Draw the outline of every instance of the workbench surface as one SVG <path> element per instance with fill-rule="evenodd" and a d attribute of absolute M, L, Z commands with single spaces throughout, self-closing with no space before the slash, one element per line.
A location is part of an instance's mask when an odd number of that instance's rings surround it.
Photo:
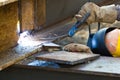
<path fill-rule="evenodd" d="M 120 58 L 116 58 L 110 57 L 101 56 L 101 57 L 95 60 L 89 62 L 76 65 L 72 66 L 68 65 L 62 65 L 54 63 L 50 63 L 36 60 L 28 64 L 29 66 L 33 66 L 34 68 L 34 66 L 41 67 L 48 69 L 50 68 L 51 71 L 54 71 L 54 69 L 61 72 L 61 71 L 65 72 L 80 73 L 90 74 L 101 75 L 111 76 L 118 77 L 118 74 L 120 77 Z"/>
<path fill-rule="evenodd" d="M 120 63 L 119 65 L 120 59 L 118 58 L 106 57 L 102 56 L 96 60 L 86 63 L 76 65 L 72 66 L 62 65 L 54 63 L 47 62 L 43 61 L 34 60 L 34 61 L 30 63 L 25 65 L 24 63 L 24 65 L 20 64 L 16 64 L 1 71 L 0 72 L 1 80 L 9 80 L 7 79 L 12 80 L 14 79 L 19 80 L 28 80 L 33 79 L 38 80 L 42 79 L 40 80 L 50 80 L 48 79 L 53 80 L 55 79 L 60 80 L 64 79 L 67 80 L 120 80 Z"/>
<path fill-rule="evenodd" d="M 81 65 L 77 65 L 71 68 L 74 70 L 79 70 L 77 71 L 81 70 L 85 71 L 94 72 L 97 74 L 114 74 L 112 75 L 117 74 L 119 74 L 120 76 L 120 58 L 106 57 L 102 57 L 104 56 L 100 57 L 99 59 L 92 61 L 89 63 Z"/>

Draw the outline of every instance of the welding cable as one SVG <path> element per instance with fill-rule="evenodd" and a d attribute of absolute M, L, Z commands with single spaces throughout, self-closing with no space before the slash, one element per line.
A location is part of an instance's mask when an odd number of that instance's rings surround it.
<path fill-rule="evenodd" d="M 88 25 L 89 35 L 93 34 L 91 32 L 91 27 L 92 26 Z M 98 30 L 100 30 L 100 27 L 101 23 L 99 21 L 98 23 Z M 88 2 L 91 2 L 91 0 L 88 0 Z"/>

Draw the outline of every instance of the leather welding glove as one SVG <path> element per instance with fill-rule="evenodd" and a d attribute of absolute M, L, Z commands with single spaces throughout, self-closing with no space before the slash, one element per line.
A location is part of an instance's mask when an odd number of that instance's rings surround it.
<path fill-rule="evenodd" d="M 90 16 L 88 18 L 86 22 L 89 24 L 96 22 L 103 22 L 108 23 L 112 23 L 117 19 L 118 13 L 118 12 L 115 5 L 113 4 L 114 5 L 109 5 L 100 7 L 94 3 L 92 2 L 88 2 L 82 6 L 80 12 L 79 10 L 78 14 L 75 15 L 76 19 L 78 20 L 82 19 L 80 18 L 82 17 L 88 12 L 90 12 Z"/>
<path fill-rule="evenodd" d="M 71 52 L 79 52 L 88 53 L 92 53 L 92 52 L 88 46 L 81 44 L 75 43 L 71 43 L 66 45 L 63 47 L 63 50 Z"/>

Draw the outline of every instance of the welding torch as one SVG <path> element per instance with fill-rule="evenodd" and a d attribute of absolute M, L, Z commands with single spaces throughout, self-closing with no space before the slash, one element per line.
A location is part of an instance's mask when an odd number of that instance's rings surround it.
<path fill-rule="evenodd" d="M 87 12 L 82 18 L 82 19 L 77 21 L 71 28 L 68 33 L 68 36 L 72 37 L 76 32 L 77 31 L 80 26 L 81 28 L 81 24 L 82 26 L 86 21 L 90 15 L 90 12 Z"/>

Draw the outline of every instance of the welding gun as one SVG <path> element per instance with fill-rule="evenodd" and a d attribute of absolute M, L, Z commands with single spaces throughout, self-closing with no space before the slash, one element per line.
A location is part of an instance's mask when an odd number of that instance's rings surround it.
<path fill-rule="evenodd" d="M 89 11 L 88 13 L 85 14 L 85 16 L 83 16 L 83 18 L 75 23 L 69 31 L 68 34 L 71 38 L 76 32 L 81 25 L 84 24 L 90 15 Z"/>

